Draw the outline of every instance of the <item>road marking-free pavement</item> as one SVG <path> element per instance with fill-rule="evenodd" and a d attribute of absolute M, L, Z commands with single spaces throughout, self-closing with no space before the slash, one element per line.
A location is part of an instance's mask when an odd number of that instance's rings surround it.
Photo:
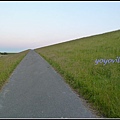
<path fill-rule="evenodd" d="M 29 52 L 24 58 L 21 62 L 16 68 L 10 77 L 8 83 L 6 83 L 0 92 L 0 118 L 96 118 L 97 116 L 89 109 L 84 105 L 82 101 L 71 89 L 65 82 L 61 76 L 43 59 L 40 55 L 33 50 L 30 50 Z"/>

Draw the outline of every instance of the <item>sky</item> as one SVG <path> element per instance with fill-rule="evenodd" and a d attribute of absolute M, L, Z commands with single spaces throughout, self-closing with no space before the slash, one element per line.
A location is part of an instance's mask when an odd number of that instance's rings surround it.
<path fill-rule="evenodd" d="M 105 2 L 101 1 L 97 2 L 89 1 L 91 2 L 85 1 L 71 1 L 73 2 L 67 1 L 61 1 L 63 2 L 57 1 L 56 2 L 50 1 L 51 2 L 45 1 L 40 2 L 36 1 L 28 1 L 30 2 L 25 1 L 25 2 L 21 1 L 11 2 L 13 1 L 7 2 L 9 1 L 3 2 L 4 1 L 0 2 L 0 52 L 20 52 L 29 49 L 33 49 L 40 48 L 46 46 L 63 42 L 68 41 L 75 39 L 103 33 L 113 31 L 120 29 L 120 3 L 119 1 L 109 2 L 111 1 Z"/>

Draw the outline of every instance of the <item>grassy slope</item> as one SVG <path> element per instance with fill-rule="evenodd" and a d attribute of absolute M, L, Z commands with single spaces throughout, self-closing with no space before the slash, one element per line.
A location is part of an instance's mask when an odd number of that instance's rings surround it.
<path fill-rule="evenodd" d="M 65 79 L 67 83 L 69 83 L 75 90 L 96 107 L 97 110 L 106 117 L 120 117 L 120 63 L 112 63 L 104 65 L 102 64 L 95 65 L 95 60 L 98 59 L 116 59 L 117 56 L 120 56 L 120 30 L 116 31 L 115 31 L 99 35 L 88 37 L 67 42 L 38 49 L 35 51 L 39 53 L 58 71 L 60 72 Z"/>
<path fill-rule="evenodd" d="M 13 71 L 23 58 L 28 52 L 29 51 L 24 51 L 24 52 L 13 54 L 9 54 L 6 56 L 4 56 L 0 57 L 0 89 L 1 89 L 5 82 L 6 82 L 10 75 Z"/>

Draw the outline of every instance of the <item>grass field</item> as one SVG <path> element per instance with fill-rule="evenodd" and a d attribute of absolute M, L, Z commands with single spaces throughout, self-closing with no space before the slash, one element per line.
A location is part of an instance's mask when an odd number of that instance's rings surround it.
<path fill-rule="evenodd" d="M 95 66 L 95 60 L 98 59 L 114 59 L 114 60 L 118 57 L 120 57 L 120 30 L 115 31 L 97 35 L 88 37 L 74 40 L 72 41 L 62 43 L 41 48 L 34 50 L 37 52 L 47 60 L 61 75 L 65 78 L 66 82 L 70 84 L 70 86 L 86 99 L 97 110 L 105 117 L 112 118 L 116 118 L 120 117 L 120 63 L 115 62 L 104 65 L 103 63 L 99 63 Z"/>
<path fill-rule="evenodd" d="M 0 90 L 2 87 L 8 79 L 10 75 L 16 67 L 27 53 L 29 51 L 24 51 L 24 52 L 13 54 L 4 55 L 0 55 Z"/>

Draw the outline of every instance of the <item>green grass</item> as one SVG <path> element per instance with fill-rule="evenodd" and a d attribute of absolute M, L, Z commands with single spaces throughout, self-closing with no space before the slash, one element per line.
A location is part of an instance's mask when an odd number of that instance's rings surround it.
<path fill-rule="evenodd" d="M 8 79 L 11 74 L 13 71 L 23 58 L 28 52 L 29 51 L 24 51 L 24 52 L 13 54 L 4 55 L 1 57 L 0 58 L 0 90 L 2 87 Z"/>
<path fill-rule="evenodd" d="M 116 57 L 120 56 L 120 30 L 116 31 L 115 31 L 102 34 L 88 37 L 75 40 L 58 44 L 45 47 L 34 50 L 37 52 L 42 56 L 60 73 L 70 85 L 74 89 L 94 106 L 104 117 L 113 118 L 115 118 L 120 117 L 120 63 L 112 63 L 104 65 L 102 64 L 95 65 L 95 60 L 98 59 L 116 59 Z"/>

